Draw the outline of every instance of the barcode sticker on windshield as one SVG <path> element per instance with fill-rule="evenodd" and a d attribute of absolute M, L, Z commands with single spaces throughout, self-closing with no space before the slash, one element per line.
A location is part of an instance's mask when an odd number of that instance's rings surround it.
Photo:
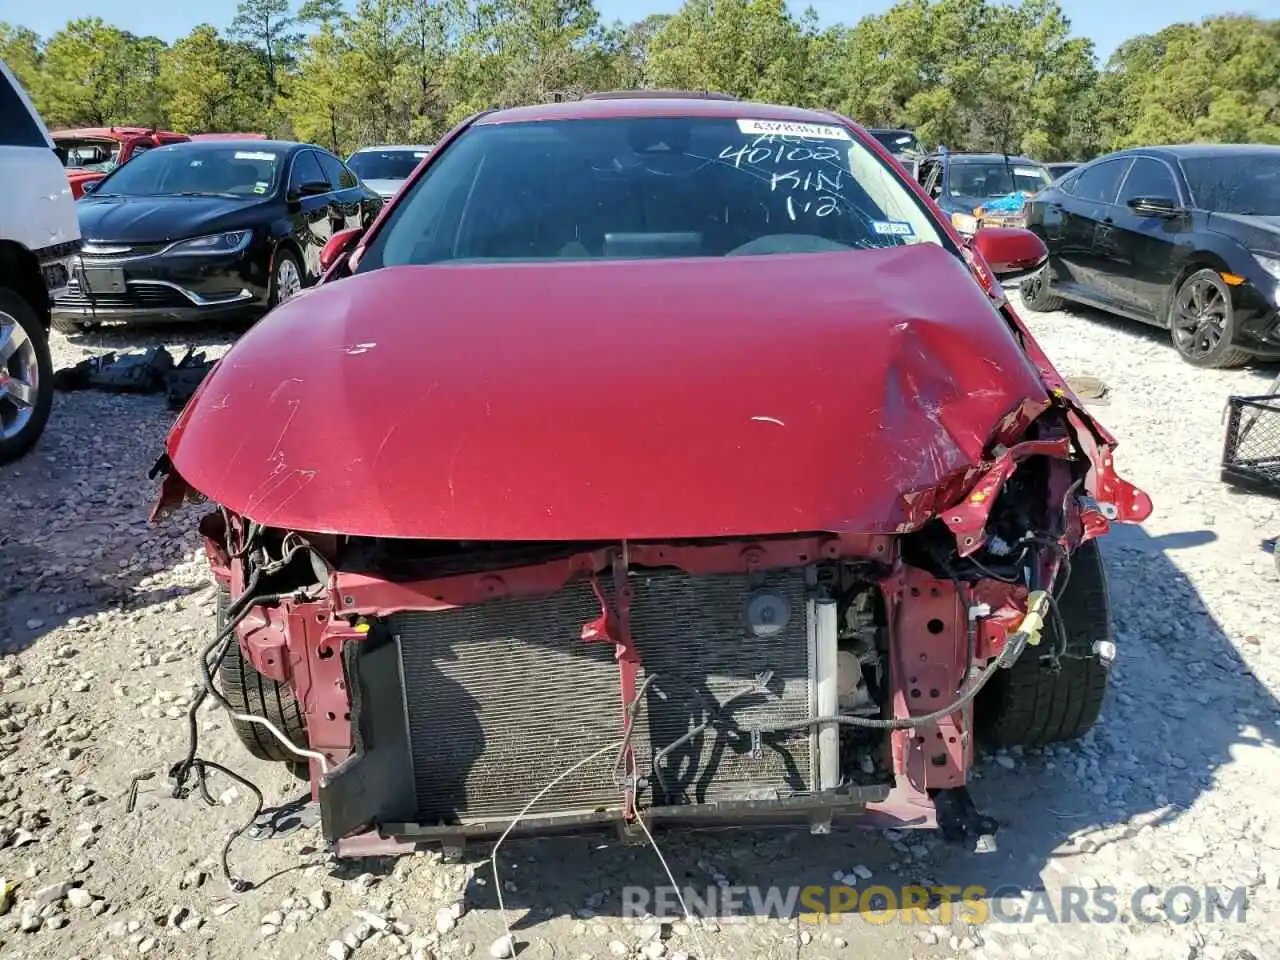
<path fill-rule="evenodd" d="M 1038 168 L 1022 167 L 1014 167 L 1013 171 L 1016 176 L 1035 178 L 1041 178 L 1041 172 Z"/>
<path fill-rule="evenodd" d="M 736 122 L 741 132 L 754 135 L 773 135 L 802 137 L 812 139 L 841 140 L 852 140 L 851 133 L 841 126 L 785 121 L 754 119 L 740 119 Z"/>
<path fill-rule="evenodd" d="M 252 160 L 273 161 L 277 159 L 277 154 L 266 152 L 259 152 L 237 151 L 234 155 L 234 159 L 241 160 Z"/>
<path fill-rule="evenodd" d="M 413 155 L 414 157 L 419 159 L 427 157 L 427 152 L 414 152 Z"/>
<path fill-rule="evenodd" d="M 914 231 L 910 223 L 899 221 L 873 221 L 872 225 L 875 233 L 879 235 L 900 236 L 914 236 Z"/>

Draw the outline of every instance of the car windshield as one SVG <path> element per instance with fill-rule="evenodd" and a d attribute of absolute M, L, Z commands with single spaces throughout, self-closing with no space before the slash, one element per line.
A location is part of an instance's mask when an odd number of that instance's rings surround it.
<path fill-rule="evenodd" d="M 102 172 L 108 172 L 117 166 L 121 145 L 118 141 L 106 140 L 77 140 L 59 139 L 54 141 L 58 154 L 66 168 Z"/>
<path fill-rule="evenodd" d="M 993 198 L 1005 196 L 1016 192 L 1032 194 L 1052 182 L 1048 172 L 1040 165 L 1011 161 L 1007 163 L 999 160 L 990 162 L 957 162 L 952 168 L 948 183 L 949 194 L 954 197 Z"/>
<path fill-rule="evenodd" d="M 919 141 L 914 135 L 906 131 L 877 131 L 871 134 L 879 143 L 891 152 L 897 154 L 908 152 L 921 152 Z"/>
<path fill-rule="evenodd" d="M 347 165 L 361 180 L 405 180 L 427 154 L 426 150 L 397 149 L 395 150 L 375 150 L 359 151 L 351 156 Z"/>
<path fill-rule="evenodd" d="M 613 118 L 481 124 L 467 130 L 435 159 L 422 178 L 397 202 L 360 262 L 358 273 L 384 266 L 469 261 L 665 258 L 842 251 L 942 241 L 937 225 L 896 174 L 843 126 L 710 118 Z"/>
<path fill-rule="evenodd" d="M 1183 159 L 1181 163 L 1195 204 L 1199 208 L 1215 212 L 1248 215 L 1280 216 L 1280 151 L 1261 152 L 1242 155 L 1212 156 Z"/>
<path fill-rule="evenodd" d="M 278 181 L 282 158 L 275 150 L 238 146 L 218 146 L 177 144 L 147 151 L 119 168 L 102 182 L 94 195 L 135 196 L 202 195 L 252 198 L 272 194 Z"/>

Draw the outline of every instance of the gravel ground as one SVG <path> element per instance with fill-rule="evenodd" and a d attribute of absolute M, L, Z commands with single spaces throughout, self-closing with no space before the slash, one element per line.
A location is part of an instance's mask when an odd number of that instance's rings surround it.
<path fill-rule="evenodd" d="M 847 915 L 841 923 L 813 926 L 791 918 L 686 927 L 622 918 L 620 889 L 665 882 L 653 851 L 596 838 L 518 843 L 504 850 L 505 899 L 526 957 L 823 957 L 1008 958 L 1079 956 L 1241 960 L 1280 957 L 1280 830 L 1274 825 L 1280 786 L 1280 661 L 1271 538 L 1280 532 L 1274 501 L 1230 492 L 1217 479 L 1226 396 L 1265 390 L 1274 369 L 1202 373 L 1179 362 L 1162 334 L 1089 312 L 1028 316 L 1035 333 L 1065 375 L 1098 375 L 1112 388 L 1095 412 L 1120 437 L 1119 467 L 1155 499 L 1156 512 L 1144 527 L 1117 530 L 1104 547 L 1115 601 L 1120 654 L 1102 722 L 1083 742 L 1065 747 L 984 757 L 973 790 L 980 807 L 1003 822 L 999 851 L 979 858 L 929 837 L 856 830 L 823 838 L 795 832 L 658 835 L 680 884 L 805 885 L 844 875 L 862 887 L 926 882 L 1021 889 L 1024 922 L 967 925 L 959 912 L 924 925 Z M 479 855 L 450 865 L 427 853 L 388 861 L 326 862 L 315 829 L 235 845 L 231 864 L 256 886 L 236 896 L 221 881 L 215 860 L 223 839 L 251 811 L 251 796 L 222 778 L 211 782 L 217 807 L 169 798 L 163 777 L 185 748 L 184 708 L 196 684 L 193 660 L 209 629 L 214 593 L 186 513 L 157 528 L 145 522 L 154 489 L 146 477 L 171 418 L 161 399 L 84 393 L 60 395 L 46 438 L 33 456 L 0 471 L 0 874 L 7 882 L 0 919 L 0 958 L 137 957 L 486 957 L 502 931 L 490 869 Z M 1150 906 L 1175 887 L 1246 888 L 1245 921 L 1180 921 L 1155 909 L 1140 923 L 1127 910 L 1131 895 L 1148 885 Z M 303 792 L 285 771 L 242 754 L 222 717 L 207 713 L 204 753 L 249 775 L 276 804 Z M 1109 923 L 1052 924 L 1035 891 L 1115 886 L 1121 918 Z M 105 349 L 165 342 L 177 352 L 191 342 L 180 332 L 53 337 L 58 367 Z M 133 813 L 125 811 L 130 780 L 148 771 Z M 199 341 L 215 351 L 231 339 L 225 332 Z"/>

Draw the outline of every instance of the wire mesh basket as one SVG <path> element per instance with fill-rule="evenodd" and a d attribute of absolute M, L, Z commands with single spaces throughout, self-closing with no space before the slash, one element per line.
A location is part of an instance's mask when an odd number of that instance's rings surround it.
<path fill-rule="evenodd" d="M 1228 420 L 1223 452 L 1221 477 L 1226 483 L 1260 492 L 1280 496 L 1280 395 L 1274 394 L 1244 397 L 1236 396 L 1230 397 L 1228 403 Z"/>

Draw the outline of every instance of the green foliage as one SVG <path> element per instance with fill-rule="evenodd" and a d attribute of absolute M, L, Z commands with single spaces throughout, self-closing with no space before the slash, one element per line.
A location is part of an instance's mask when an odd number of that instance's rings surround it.
<path fill-rule="evenodd" d="M 721 91 L 747 99 L 830 108 L 870 126 L 911 126 L 927 145 L 1025 152 L 1046 159 L 1081 159 L 1122 146 L 1152 142 L 1243 141 L 1280 143 L 1280 20 L 1225 15 L 1131 38 L 1099 69 L 1091 41 L 1075 36 L 1058 0 L 901 0 L 882 14 L 822 30 L 812 9 L 795 15 L 784 0 L 687 0 L 675 15 L 653 15 L 633 24 L 602 24 L 594 0 L 357 0 L 353 8 L 341 0 L 242 0 L 225 35 L 204 24 L 172 45 L 122 32 L 97 18 L 75 20 L 45 42 L 23 28 L 0 23 L 0 55 L 28 89 L 51 127 L 143 121 L 188 130 L 258 130 L 310 140 L 344 153 L 369 142 L 432 142 L 469 114 L 497 106 L 577 97 L 594 89 L 658 87 Z"/>

